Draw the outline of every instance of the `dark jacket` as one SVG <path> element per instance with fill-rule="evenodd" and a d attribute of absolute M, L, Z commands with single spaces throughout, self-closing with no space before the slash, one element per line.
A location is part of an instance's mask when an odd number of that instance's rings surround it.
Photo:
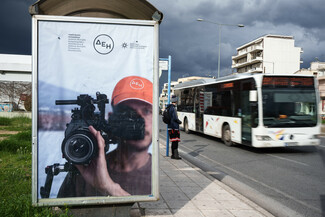
<path fill-rule="evenodd" d="M 166 107 L 169 109 L 169 113 L 171 118 L 171 121 L 169 125 L 168 123 L 168 129 L 177 129 L 178 131 L 179 127 L 179 124 L 183 123 L 178 119 L 178 118 L 176 110 L 174 105 L 172 104 L 170 104 Z"/>

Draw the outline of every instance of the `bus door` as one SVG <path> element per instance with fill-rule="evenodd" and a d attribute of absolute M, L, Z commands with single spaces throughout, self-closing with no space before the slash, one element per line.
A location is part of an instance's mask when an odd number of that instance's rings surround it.
<path fill-rule="evenodd" d="M 251 131 L 252 133 L 252 127 L 256 127 L 257 125 L 257 91 L 252 89 L 255 89 L 255 83 L 252 81 L 246 81 L 242 83 L 241 91 L 240 104 L 241 109 L 242 125 L 242 138 L 243 142 L 251 143 L 252 139 Z"/>
<path fill-rule="evenodd" d="M 203 88 L 199 87 L 200 88 L 196 88 L 194 102 L 194 108 L 196 123 L 196 131 L 201 132 L 203 132 L 204 131 L 203 126 L 203 122 L 204 104 L 204 95 Z"/>

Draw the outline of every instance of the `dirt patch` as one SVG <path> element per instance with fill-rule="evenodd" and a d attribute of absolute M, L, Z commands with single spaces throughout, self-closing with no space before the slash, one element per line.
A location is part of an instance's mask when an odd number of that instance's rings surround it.
<path fill-rule="evenodd" d="M 10 131 L 4 130 L 0 130 L 0 134 L 10 134 L 11 135 L 16 134 L 19 132 L 17 131 Z"/>
<path fill-rule="evenodd" d="M 9 137 L 0 137 L 0 141 L 4 140 Z"/>
<path fill-rule="evenodd" d="M 0 130 L 0 135 L 13 135 L 18 133 L 18 131 L 12 131 L 4 130 Z M 0 141 L 4 140 L 8 138 L 8 136 L 2 136 L 1 138 L 0 136 Z"/>

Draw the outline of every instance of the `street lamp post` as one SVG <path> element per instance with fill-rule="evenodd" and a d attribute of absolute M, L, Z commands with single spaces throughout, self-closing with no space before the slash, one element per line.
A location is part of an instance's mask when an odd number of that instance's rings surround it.
<path fill-rule="evenodd" d="M 198 17 L 197 21 L 204 22 L 206 22 L 218 25 L 218 33 L 219 37 L 218 44 L 218 67 L 217 78 L 221 77 L 220 76 L 220 54 L 221 48 L 220 50 L 221 40 L 221 27 L 224 26 L 231 26 L 244 27 L 244 25 L 242 24 L 223 24 L 207 20 L 206 20 L 199 18 Z"/>

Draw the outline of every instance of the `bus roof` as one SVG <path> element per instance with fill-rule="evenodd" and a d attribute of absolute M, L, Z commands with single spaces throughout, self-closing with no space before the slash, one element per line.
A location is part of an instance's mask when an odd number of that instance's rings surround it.
<path fill-rule="evenodd" d="M 237 79 L 242 77 L 246 78 L 249 77 L 253 77 L 251 73 L 246 73 L 244 74 L 234 74 L 222 77 L 217 79 L 213 78 L 209 79 L 202 79 L 194 80 L 182 83 L 180 83 L 174 86 L 174 88 L 175 90 L 180 89 L 193 87 L 206 85 L 207 84 L 212 84 L 230 80 Z"/>
<path fill-rule="evenodd" d="M 204 85 L 210 83 L 215 83 L 216 79 L 212 79 L 212 78 L 210 79 L 201 79 L 193 80 L 177 84 L 174 87 L 174 89 L 180 89 L 188 87 Z"/>
<path fill-rule="evenodd" d="M 239 74 L 234 74 L 226 76 L 216 79 L 210 78 L 212 79 L 204 79 L 192 80 L 190 81 L 177 84 L 174 86 L 174 90 L 175 90 L 194 87 L 199 86 L 203 86 L 208 84 L 212 84 L 216 83 L 225 82 L 229 81 L 242 79 L 255 77 L 272 76 L 285 76 L 292 77 L 290 76 L 297 77 L 314 77 L 313 75 L 293 74 L 266 74 L 246 73 L 241 73 Z"/>

